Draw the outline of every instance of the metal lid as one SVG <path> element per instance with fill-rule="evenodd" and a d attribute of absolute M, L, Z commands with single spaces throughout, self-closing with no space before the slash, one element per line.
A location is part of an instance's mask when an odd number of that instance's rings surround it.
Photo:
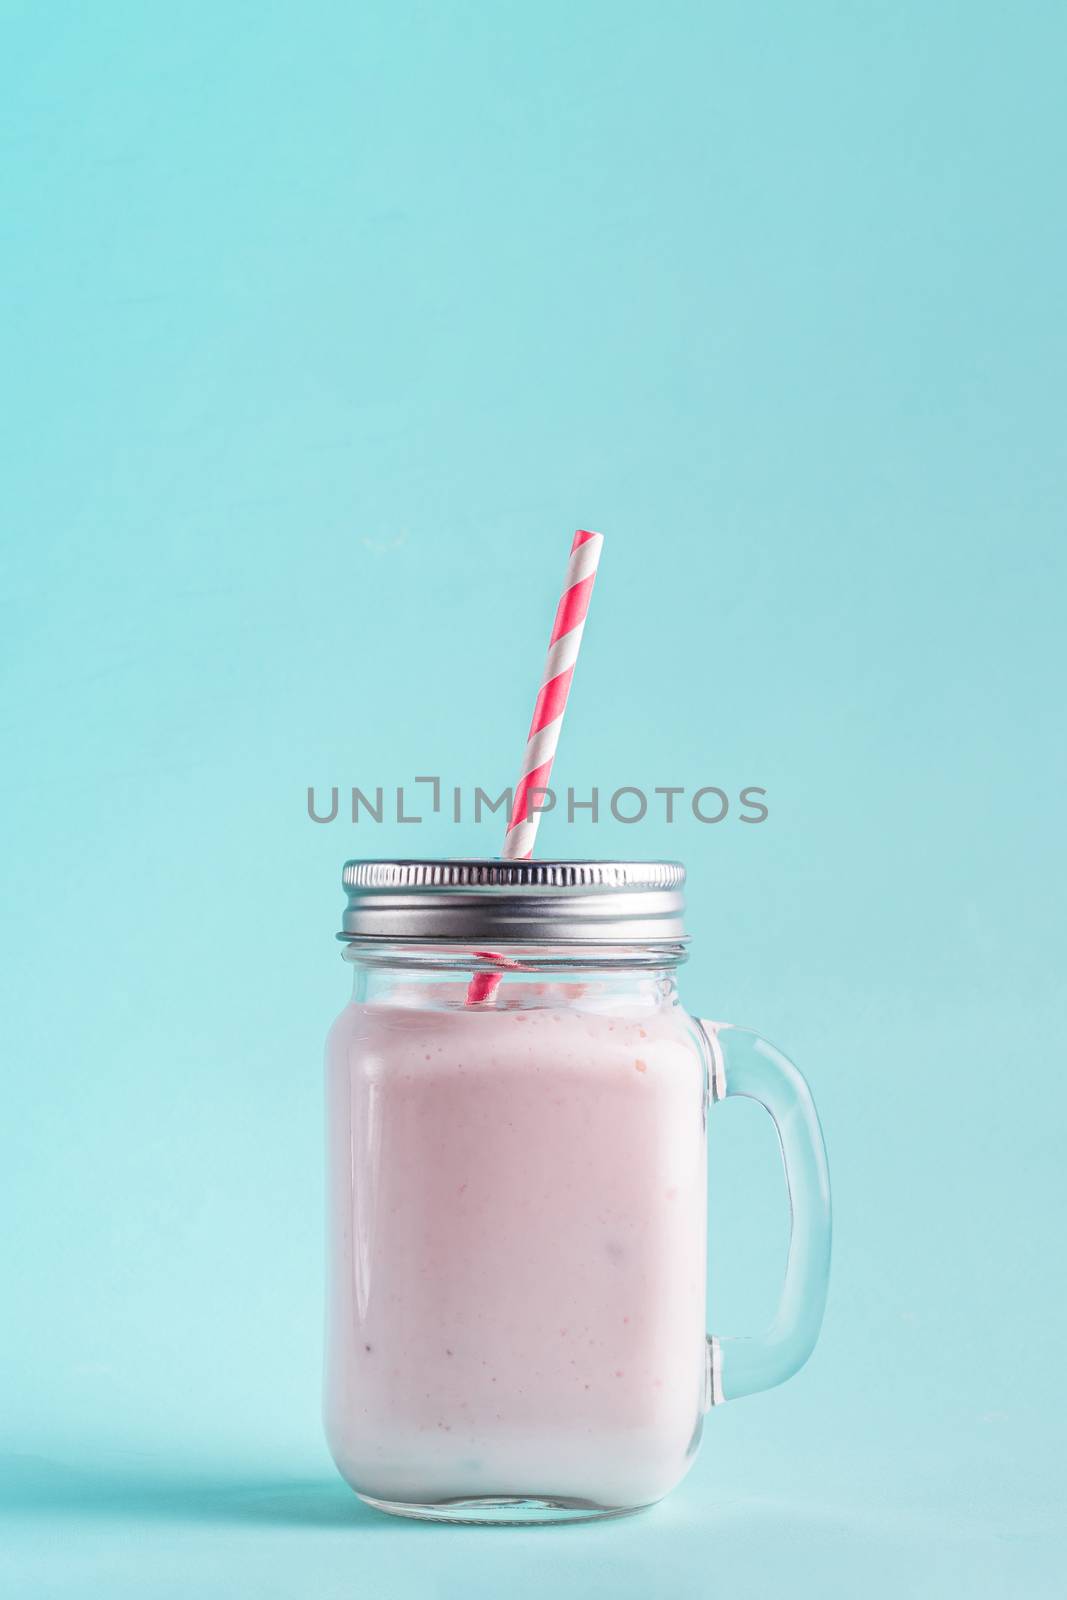
<path fill-rule="evenodd" d="M 442 860 L 348 861 L 341 879 L 348 898 L 340 938 L 349 941 L 441 941 L 472 944 L 582 944 L 677 943 L 685 938 L 683 919 L 685 867 L 669 860 L 652 862 L 446 859 Z"/>

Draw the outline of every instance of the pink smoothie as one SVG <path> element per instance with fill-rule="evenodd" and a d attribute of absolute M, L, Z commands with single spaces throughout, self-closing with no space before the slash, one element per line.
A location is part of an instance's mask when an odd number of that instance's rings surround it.
<path fill-rule="evenodd" d="M 705 1383 L 705 1063 L 688 1018 L 673 1004 L 583 1001 L 579 985 L 505 985 L 493 1010 L 467 1009 L 462 981 L 381 1004 L 350 1005 L 335 1022 L 328 1045 L 330 1273 L 325 1410 L 328 1439 L 339 1469 L 356 1490 L 378 1499 L 420 1503 L 479 1496 L 543 1497 L 629 1507 L 655 1500 L 683 1476 L 699 1438 Z"/>

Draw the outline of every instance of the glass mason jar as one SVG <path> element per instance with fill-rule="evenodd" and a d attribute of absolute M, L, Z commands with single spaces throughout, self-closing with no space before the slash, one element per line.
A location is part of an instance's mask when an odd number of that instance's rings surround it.
<path fill-rule="evenodd" d="M 678 1483 L 694 1458 L 708 1407 L 782 1382 L 804 1363 L 818 1336 L 828 1281 L 831 1206 L 824 1146 L 811 1094 L 796 1067 L 757 1034 L 690 1016 L 678 997 L 675 971 L 684 958 L 683 868 L 675 863 L 469 861 L 348 862 L 343 952 L 354 968 L 354 997 L 332 1027 L 327 1048 L 328 1228 L 329 1275 L 324 1416 L 329 1445 L 341 1474 L 364 1500 L 386 1511 L 439 1520 L 530 1522 L 618 1514 L 654 1503 Z M 726 1095 L 750 1095 L 771 1113 L 781 1144 L 793 1216 L 781 1306 L 764 1336 L 737 1340 L 705 1335 L 706 1111 Z"/>

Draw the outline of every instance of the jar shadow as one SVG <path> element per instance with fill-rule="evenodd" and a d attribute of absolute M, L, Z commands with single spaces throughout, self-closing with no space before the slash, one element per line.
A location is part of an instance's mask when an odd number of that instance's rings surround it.
<path fill-rule="evenodd" d="M 37 1518 L 61 1521 L 96 1520 L 156 1520 L 208 1525 L 251 1525 L 312 1528 L 359 1528 L 384 1531 L 397 1526 L 396 1520 L 368 1508 L 340 1479 L 242 1475 L 238 1472 L 162 1470 L 151 1464 L 103 1464 L 91 1467 L 33 1455 L 0 1457 L 0 1518 Z"/>

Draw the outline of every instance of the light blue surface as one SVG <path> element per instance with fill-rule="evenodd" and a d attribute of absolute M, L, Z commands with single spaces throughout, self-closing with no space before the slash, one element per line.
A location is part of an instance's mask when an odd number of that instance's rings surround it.
<path fill-rule="evenodd" d="M 5 1490 L 0 1581 L 15 1596 L 587 1596 L 1053 1596 L 1062 1584 L 1063 907 L 1064 281 L 1064 13 L 1061 5 L 456 5 L 7 3 L 2 5 L 4 468 L 3 1111 L 0 1359 Z M 758 1026 L 806 1069 L 822 1111 L 836 1188 L 836 1258 L 824 1341 L 796 1382 L 711 1417 L 698 1467 L 661 1509 L 626 1523 L 525 1532 L 410 1527 L 365 1514 L 334 1476 L 319 1433 L 321 1042 L 346 980 L 333 940 L 345 854 L 493 852 L 495 826 L 315 827 L 304 814 L 306 785 L 512 781 L 571 529 L 600 527 L 608 543 L 558 765 L 563 782 L 766 786 L 767 824 L 542 825 L 544 852 L 682 856 L 692 869 L 690 1008 Z M 715 1324 L 743 1332 L 770 1313 L 781 1267 L 785 1214 L 772 1139 L 758 1112 L 725 1106 L 713 1134 Z"/>

